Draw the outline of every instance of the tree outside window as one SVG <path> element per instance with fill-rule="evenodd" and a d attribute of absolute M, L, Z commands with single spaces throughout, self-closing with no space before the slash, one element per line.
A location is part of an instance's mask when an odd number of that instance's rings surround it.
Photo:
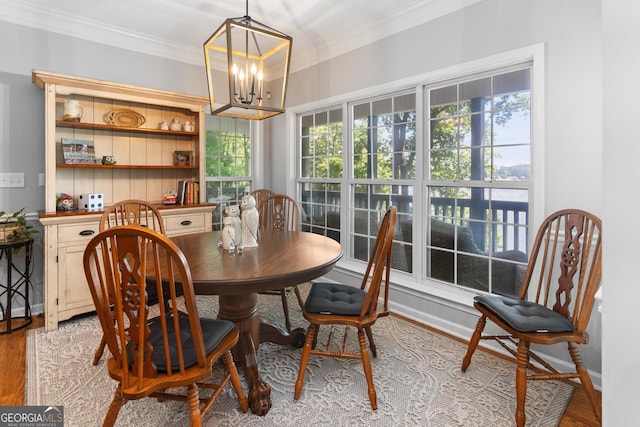
<path fill-rule="evenodd" d="M 298 186 L 303 208 L 307 215 L 304 229 L 333 237 L 345 246 L 347 259 L 367 262 L 383 214 L 391 204 L 399 210 L 392 251 L 392 269 L 408 273 L 421 272 L 423 276 L 447 284 L 489 292 L 513 294 L 526 265 L 529 216 L 529 199 L 532 185 L 531 168 L 531 66 L 527 64 L 519 67 L 422 87 L 390 95 L 344 103 L 347 108 L 331 108 L 298 116 Z M 425 100 L 425 117 L 419 118 L 416 113 L 416 92 L 421 89 Z M 421 189 L 424 205 L 415 210 L 415 189 Z M 415 217 L 416 212 L 424 213 L 423 218 Z M 349 123 L 349 130 L 343 129 L 343 123 Z M 417 140 L 419 128 L 423 137 Z"/>
<path fill-rule="evenodd" d="M 208 203 L 217 203 L 218 207 L 213 211 L 213 227 L 215 231 L 222 228 L 223 211 L 226 206 L 239 203 L 242 197 L 251 191 L 252 181 L 251 156 L 251 124 L 249 120 L 215 116 L 206 116 L 206 147 L 205 151 L 206 169 L 205 179 L 206 183 L 206 197 Z"/>

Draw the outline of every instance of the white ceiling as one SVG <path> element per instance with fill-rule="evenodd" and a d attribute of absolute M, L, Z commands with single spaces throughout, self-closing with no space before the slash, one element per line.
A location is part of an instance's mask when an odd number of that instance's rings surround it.
<path fill-rule="evenodd" d="M 246 0 L 18 0 L 0 0 L 0 20 L 41 29 L 199 65 L 203 63 L 202 44 L 226 19 L 245 16 Z M 480 0 L 249 0 L 248 11 L 252 19 L 293 37 L 292 70 L 301 69 L 465 7 Z"/>

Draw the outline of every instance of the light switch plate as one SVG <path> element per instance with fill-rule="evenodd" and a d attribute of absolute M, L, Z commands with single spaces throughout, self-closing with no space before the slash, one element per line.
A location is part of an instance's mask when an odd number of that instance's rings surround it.
<path fill-rule="evenodd" d="M 0 173 L 0 188 L 13 188 L 24 187 L 24 173 Z"/>

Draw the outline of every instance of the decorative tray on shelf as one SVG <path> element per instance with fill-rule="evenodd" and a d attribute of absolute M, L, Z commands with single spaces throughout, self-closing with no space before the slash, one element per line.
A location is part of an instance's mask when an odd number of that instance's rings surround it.
<path fill-rule="evenodd" d="M 124 127 L 138 127 L 142 126 L 145 122 L 145 118 L 140 114 L 136 112 L 131 110 L 121 109 L 116 109 L 118 110 L 113 110 L 105 114 L 105 121 L 110 125 Z"/>

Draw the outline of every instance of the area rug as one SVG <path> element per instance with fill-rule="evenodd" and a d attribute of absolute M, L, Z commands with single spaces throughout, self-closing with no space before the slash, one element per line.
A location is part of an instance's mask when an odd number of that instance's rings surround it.
<path fill-rule="evenodd" d="M 301 349 L 267 343 L 260 344 L 258 359 L 262 378 L 271 387 L 272 409 L 263 417 L 240 411 L 229 385 L 202 421 L 205 426 L 405 426 L 514 426 L 515 400 L 515 368 L 513 363 L 478 350 L 467 373 L 461 373 L 460 366 L 466 348 L 465 344 L 391 315 L 378 320 L 373 330 L 379 356 L 372 359 L 373 376 L 378 398 L 378 408 L 375 412 L 370 407 L 366 382 L 360 361 L 311 356 L 301 397 L 297 402 L 293 398 L 294 383 L 297 377 Z M 30 330 L 27 336 L 27 364 L 26 405 L 64 405 L 65 427 L 84 427 L 101 425 L 117 384 L 107 376 L 105 356 L 97 367 L 90 364 L 101 337 L 101 330 L 96 316 L 90 315 L 61 323 L 58 330 L 47 333 L 42 329 Z M 556 381 L 528 382 L 526 410 L 527 426 L 557 426 L 574 389 L 571 385 Z M 160 402 L 154 399 L 127 402 L 120 412 L 116 426 L 189 426 L 187 406 L 179 402 Z M 283 325 L 280 298 L 260 295 L 258 305 L 261 318 Z M 217 297 L 198 297 L 198 306 L 201 316 L 216 316 Z M 307 326 L 293 297 L 290 306 L 293 326 Z M 326 340 L 327 331 L 322 329 L 318 346 Z M 357 346 L 356 333 L 352 330 L 350 342 Z"/>

